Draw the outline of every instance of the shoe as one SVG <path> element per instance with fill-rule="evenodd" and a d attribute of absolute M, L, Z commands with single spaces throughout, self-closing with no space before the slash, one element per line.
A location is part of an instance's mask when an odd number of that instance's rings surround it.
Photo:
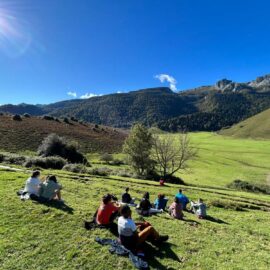
<path fill-rule="evenodd" d="M 169 236 L 167 235 L 163 235 L 165 236 L 160 236 L 158 240 L 158 242 L 166 242 L 169 238 Z"/>

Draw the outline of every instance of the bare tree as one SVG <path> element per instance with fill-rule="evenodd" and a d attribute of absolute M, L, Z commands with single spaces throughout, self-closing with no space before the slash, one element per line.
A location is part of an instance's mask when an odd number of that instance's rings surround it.
<path fill-rule="evenodd" d="M 154 159 L 159 167 L 160 173 L 165 178 L 171 176 L 178 171 L 187 167 L 187 161 L 191 160 L 196 155 L 196 151 L 190 144 L 190 140 L 187 134 L 181 134 L 174 136 L 170 135 L 156 136 L 154 137 L 153 150 L 153 155 Z"/>

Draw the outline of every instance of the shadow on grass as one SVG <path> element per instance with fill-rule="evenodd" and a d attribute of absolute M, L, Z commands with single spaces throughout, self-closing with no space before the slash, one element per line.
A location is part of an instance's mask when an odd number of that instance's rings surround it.
<path fill-rule="evenodd" d="M 179 263 L 183 262 L 182 261 L 172 249 L 173 244 L 172 244 L 168 242 L 164 242 L 166 243 L 162 243 L 159 247 L 152 246 L 152 245 L 148 243 L 145 243 L 143 249 L 145 249 L 147 262 L 148 262 L 150 267 L 154 269 L 164 270 L 166 269 L 175 270 L 176 268 L 169 268 L 168 267 L 161 264 L 160 260 L 165 259 L 163 258 L 168 258 Z M 181 268 L 179 267 L 177 268 L 177 269 Z"/>
<path fill-rule="evenodd" d="M 216 218 L 213 217 L 208 215 L 205 219 L 206 220 L 216 223 L 220 224 L 224 224 L 229 225 L 229 223 L 227 223 L 227 222 L 220 219 Z"/>
<path fill-rule="evenodd" d="M 55 208 L 63 211 L 69 214 L 73 214 L 74 209 L 71 207 L 70 207 L 64 203 L 62 202 L 55 201 L 45 202 L 38 202 L 32 201 L 39 204 L 47 205 L 46 206 L 48 207 Z"/>

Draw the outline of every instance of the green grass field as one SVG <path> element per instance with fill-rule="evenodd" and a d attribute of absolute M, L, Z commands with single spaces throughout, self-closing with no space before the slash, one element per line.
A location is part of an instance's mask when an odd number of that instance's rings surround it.
<path fill-rule="evenodd" d="M 199 147 L 198 157 L 190 163 L 189 171 L 180 174 L 187 184 L 193 185 L 183 187 L 186 194 L 193 200 L 203 197 L 209 207 L 208 214 L 214 219 L 210 220 L 198 220 L 193 214 L 185 213 L 185 221 L 172 220 L 166 213 L 145 218 L 163 234 L 167 234 L 171 237 L 168 242 L 158 248 L 148 244 L 148 251 L 151 255 L 149 262 L 151 269 L 242 269 L 270 269 L 270 221 L 269 217 L 270 205 L 270 196 L 233 190 L 226 188 L 226 184 L 237 178 L 258 183 L 264 183 L 267 175 L 270 171 L 268 154 L 270 149 L 270 142 L 264 141 L 239 140 L 226 138 L 211 133 L 199 133 L 191 135 L 192 142 Z M 110 232 L 103 230 L 86 231 L 82 226 L 83 220 L 90 218 L 99 204 L 100 199 L 103 194 L 110 192 L 115 194 L 119 197 L 125 187 L 129 185 L 133 196 L 140 198 L 147 189 L 150 193 L 152 202 L 159 192 L 165 193 L 171 202 L 180 185 L 169 184 L 162 188 L 155 182 L 115 176 L 102 177 L 75 174 L 62 171 L 42 171 L 43 176 L 54 172 L 64 187 L 62 196 L 69 207 L 64 209 L 58 207 L 48 206 L 29 201 L 22 202 L 15 194 L 23 185 L 30 172 L 15 172 L 0 169 L 0 196 L 1 200 L 0 223 L 0 261 L 1 269 L 99 269 L 134 269 L 128 258 L 109 254 L 108 247 L 99 246 L 94 240 L 96 236 L 113 238 Z M 134 213 L 134 219 L 138 220 L 139 216 Z"/>

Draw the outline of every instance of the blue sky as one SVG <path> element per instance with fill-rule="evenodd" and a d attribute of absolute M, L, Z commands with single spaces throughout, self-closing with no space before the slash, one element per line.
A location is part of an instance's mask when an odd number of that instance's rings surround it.
<path fill-rule="evenodd" d="M 76 97 L 105 94 L 120 91 L 126 91 L 159 86 L 169 86 L 168 77 L 163 77 L 164 83 L 160 82 L 155 76 L 159 74 L 171 75 L 177 82 L 171 80 L 171 86 L 180 90 L 211 84 L 224 77 L 238 81 L 247 81 L 270 72 L 270 22 L 269 17 L 270 1 L 266 0 L 129 0 L 0 0 L 0 104 L 11 103 L 48 103 L 73 98 L 67 95 L 68 92 L 76 93 Z"/>

